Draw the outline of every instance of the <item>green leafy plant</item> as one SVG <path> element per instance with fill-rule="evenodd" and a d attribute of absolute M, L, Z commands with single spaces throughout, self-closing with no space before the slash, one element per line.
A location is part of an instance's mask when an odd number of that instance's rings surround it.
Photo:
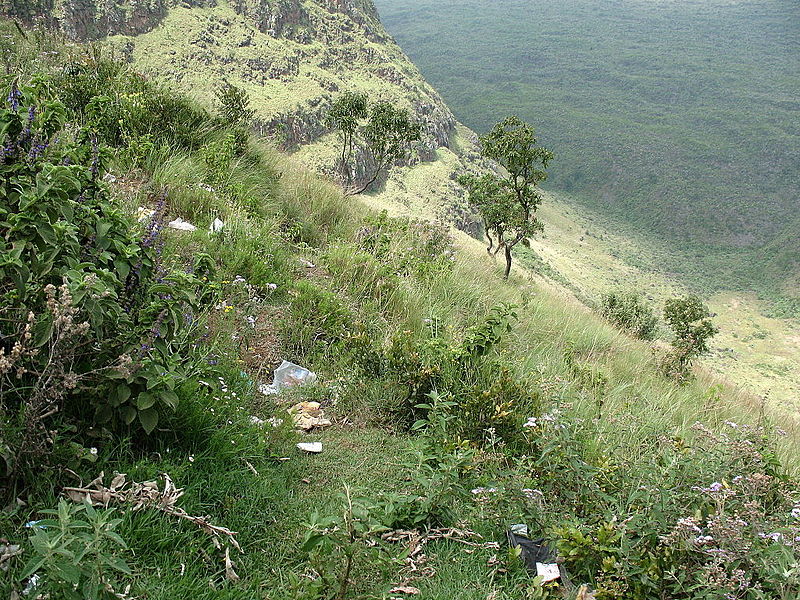
<path fill-rule="evenodd" d="M 689 378 L 691 364 L 693 360 L 709 351 L 708 340 L 720 331 L 710 320 L 711 314 L 707 306 L 696 296 L 687 297 L 670 299 L 665 303 L 664 314 L 665 321 L 672 330 L 675 336 L 672 345 L 673 349 L 663 361 L 662 368 L 667 375 L 679 381 L 684 381 Z"/>
<path fill-rule="evenodd" d="M 353 579 L 366 564 L 378 562 L 389 565 L 396 560 L 385 545 L 381 543 L 379 535 L 388 529 L 376 518 L 380 513 L 374 503 L 367 498 L 355 496 L 349 487 L 345 487 L 344 493 L 339 496 L 342 501 L 341 513 L 324 516 L 314 513 L 307 525 L 302 550 L 307 553 L 321 579 L 321 591 L 325 596 L 339 600 L 346 598 Z"/>
<path fill-rule="evenodd" d="M 645 303 L 641 295 L 636 293 L 611 292 L 603 295 L 601 303 L 601 314 L 617 327 L 630 333 L 641 339 L 651 340 L 655 337 L 658 320 L 651 306 Z"/>
<path fill-rule="evenodd" d="M 121 590 L 120 575 L 130 575 L 131 571 L 123 557 L 127 545 L 115 530 L 123 520 L 118 518 L 114 509 L 97 510 L 89 503 L 73 504 L 60 500 L 57 510 L 43 510 L 43 514 L 56 517 L 34 522 L 29 540 L 33 555 L 25 566 L 20 579 L 30 579 L 32 597 L 49 597 L 70 600 L 98 600 L 119 598 Z"/>
<path fill-rule="evenodd" d="M 339 167 L 347 188 L 352 184 L 352 172 L 350 166 L 354 149 L 356 136 L 361 121 L 368 116 L 368 101 L 366 93 L 346 92 L 336 98 L 333 102 L 326 118 L 326 124 L 340 132 L 342 148 Z"/>
<path fill-rule="evenodd" d="M 422 130 L 421 125 L 413 120 L 408 110 L 399 108 L 387 101 L 379 101 L 369 104 L 366 96 L 358 93 L 348 92 L 335 99 L 325 119 L 329 126 L 338 130 L 342 139 L 342 152 L 339 158 L 340 170 L 344 176 L 346 187 L 345 191 L 348 195 L 359 194 L 366 190 L 395 163 L 408 155 L 412 143 L 420 139 Z M 351 186 L 352 178 L 350 162 L 357 144 L 365 155 L 363 161 L 366 172 L 364 180 L 354 187 Z"/>
<path fill-rule="evenodd" d="M 535 215 L 543 197 L 537 185 L 548 177 L 545 170 L 553 157 L 552 152 L 539 146 L 532 127 L 513 115 L 495 125 L 488 134 L 480 138 L 483 156 L 497 162 L 504 170 L 504 174 L 490 174 L 482 176 L 463 176 L 458 180 L 468 191 L 471 203 L 475 206 L 483 218 L 487 235 L 492 232 L 496 235 L 498 245 L 495 254 L 502 248 L 505 252 L 506 264 L 504 279 L 509 277 L 512 261 L 512 250 L 516 245 L 543 230 L 543 225 Z M 493 241 L 490 236 L 487 250 L 491 253 Z"/>
<path fill-rule="evenodd" d="M 137 419 L 147 433 L 155 428 L 160 410 L 175 407 L 175 386 L 185 375 L 198 309 L 197 290 L 201 282 L 178 266 L 167 264 L 163 253 L 167 194 L 158 196 L 152 216 L 143 228 L 135 225 L 113 205 L 102 179 L 109 154 L 92 130 L 79 127 L 73 140 L 65 129 L 66 106 L 51 99 L 47 81 L 37 80 L 33 86 L 11 86 L 4 108 L 0 109 L 0 135 L 5 149 L 0 166 L 0 288 L 0 334 L 0 405 L 6 429 L 4 438 L 16 451 L 8 474 L 20 475 L 22 469 L 38 465 L 55 441 L 45 424 L 56 413 L 71 429 L 91 425 L 91 415 L 101 422 L 132 423 Z"/>

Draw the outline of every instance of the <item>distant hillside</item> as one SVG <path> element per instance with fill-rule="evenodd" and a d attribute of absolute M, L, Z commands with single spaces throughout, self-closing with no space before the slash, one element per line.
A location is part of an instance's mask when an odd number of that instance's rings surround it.
<path fill-rule="evenodd" d="M 613 218 L 687 250 L 664 257 L 669 269 L 721 285 L 768 290 L 800 274 L 800 257 L 791 239 L 797 230 L 796 214 L 800 203 L 800 130 L 797 125 L 800 103 L 800 4 L 787 0 L 655 2 L 578 0 L 552 3 L 515 0 L 377 0 L 383 22 L 463 122 L 477 131 L 485 131 L 501 114 L 516 113 L 532 123 L 557 155 L 557 167 L 548 185 Z"/>

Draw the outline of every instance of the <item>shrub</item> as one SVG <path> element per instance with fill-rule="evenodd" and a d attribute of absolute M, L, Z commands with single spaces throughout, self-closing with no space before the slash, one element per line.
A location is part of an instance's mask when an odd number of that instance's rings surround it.
<path fill-rule="evenodd" d="M 645 303 L 641 296 L 636 293 L 629 293 L 611 292 L 603 295 L 602 299 L 601 314 L 615 326 L 632 334 L 641 339 L 651 340 L 655 337 L 658 320 L 651 306 Z"/>
<path fill-rule="evenodd" d="M 87 423 L 93 415 L 98 421 L 130 425 L 137 421 L 148 432 L 154 431 L 161 409 L 174 407 L 177 398 L 174 391 L 191 367 L 190 341 L 195 328 L 199 282 L 193 275 L 167 264 L 163 258 L 166 193 L 162 194 L 153 215 L 143 232 L 112 205 L 102 179 L 108 154 L 92 131 L 82 127 L 70 142 L 62 129 L 66 112 L 62 104 L 48 98 L 46 81 L 20 90 L 14 83 L 7 95 L 7 107 L 0 109 L 0 135 L 4 148 L 0 169 L 0 350 L 0 414 L 5 441 L 15 452 L 8 474 L 36 464 L 55 441 L 44 422 L 57 413 L 64 428 Z"/>
<path fill-rule="evenodd" d="M 115 509 L 97 510 L 87 502 L 83 504 L 69 504 L 61 499 L 57 510 L 45 510 L 41 512 L 57 518 L 34 522 L 30 539 L 33 555 L 25 567 L 22 578 L 32 577 L 31 597 L 49 597 L 67 600 L 91 600 L 114 599 L 120 597 L 121 587 L 117 580 L 119 574 L 130 574 L 130 569 L 120 553 L 126 549 L 125 541 L 114 531 L 123 519 L 115 518 Z"/>
<path fill-rule="evenodd" d="M 697 296 L 686 296 L 688 297 L 671 299 L 666 302 L 664 310 L 664 319 L 672 330 L 675 336 L 672 345 L 672 350 L 665 358 L 662 363 L 662 370 L 669 376 L 679 381 L 685 381 L 689 376 L 689 370 L 694 359 L 708 352 L 708 340 L 719 331 L 710 321 L 711 313 Z"/>

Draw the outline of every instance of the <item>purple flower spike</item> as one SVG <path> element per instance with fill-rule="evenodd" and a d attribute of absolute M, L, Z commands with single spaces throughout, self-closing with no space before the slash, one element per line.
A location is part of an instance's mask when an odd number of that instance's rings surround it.
<path fill-rule="evenodd" d="M 17 112 L 20 106 L 20 101 L 22 98 L 22 93 L 18 88 L 15 80 L 12 84 L 11 89 L 7 98 L 7 102 L 10 106 L 12 111 Z"/>

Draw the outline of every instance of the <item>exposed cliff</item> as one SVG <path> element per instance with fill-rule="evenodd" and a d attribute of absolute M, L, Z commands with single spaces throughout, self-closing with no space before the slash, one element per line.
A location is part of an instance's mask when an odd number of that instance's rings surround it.
<path fill-rule="evenodd" d="M 246 89 L 256 110 L 254 125 L 261 134 L 273 137 L 279 147 L 301 153 L 308 163 L 321 172 L 332 172 L 334 138 L 326 128 L 323 119 L 334 96 L 346 90 L 366 92 L 372 99 L 388 100 L 411 110 L 424 126 L 424 134 L 407 165 L 430 163 L 424 185 L 414 192 L 412 169 L 401 169 L 386 186 L 407 204 L 414 195 L 429 206 L 436 204 L 438 215 L 474 232 L 474 220 L 463 206 L 463 192 L 453 181 L 453 173 L 462 169 L 474 147 L 471 131 L 457 128 L 456 120 L 438 93 L 430 86 L 382 26 L 372 0 L 185 0 L 41 0 L 27 6 L 24 21 L 44 20 L 61 28 L 71 39 L 99 39 L 147 73 L 170 81 L 211 108 L 215 90 L 224 80 Z M 23 19 L 20 6 L 3 9 Z M 357 177 L 367 168 L 363 161 Z"/>

